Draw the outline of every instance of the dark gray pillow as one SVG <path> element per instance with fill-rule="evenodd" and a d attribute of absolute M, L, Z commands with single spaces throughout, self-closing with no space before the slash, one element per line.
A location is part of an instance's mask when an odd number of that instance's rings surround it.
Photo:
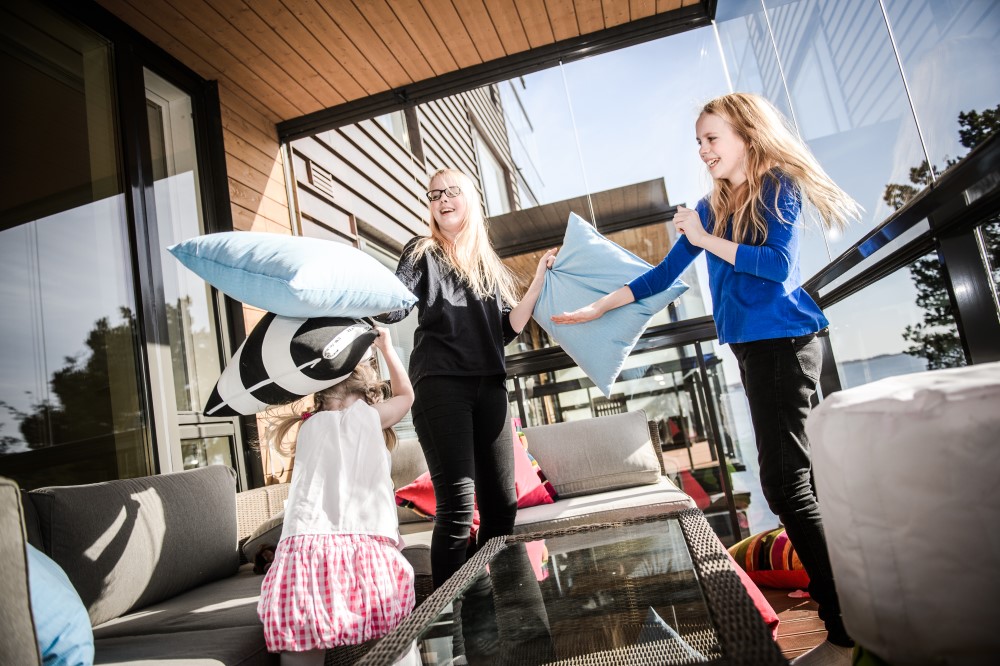
<path fill-rule="evenodd" d="M 365 321 L 346 318 L 322 317 L 304 319 L 283 317 L 268 312 L 258 323 L 225 368 L 204 408 L 205 416 L 225 416 L 252 415 L 271 406 L 288 404 L 345 380 L 360 362 L 371 357 L 371 344 L 378 335 L 373 327 Z"/>
<path fill-rule="evenodd" d="M 248 562 L 253 562 L 258 549 L 262 544 L 270 544 L 277 547 L 283 527 L 284 511 L 281 511 L 265 521 L 253 531 L 244 543 L 242 549 L 243 554 Z"/>

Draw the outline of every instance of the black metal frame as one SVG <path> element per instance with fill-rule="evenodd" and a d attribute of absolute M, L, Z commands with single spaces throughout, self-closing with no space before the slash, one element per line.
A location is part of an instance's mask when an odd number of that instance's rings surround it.
<path fill-rule="evenodd" d="M 287 142 L 398 110 L 424 103 L 555 66 L 711 24 L 716 12 L 717 0 L 707 0 L 702 4 L 692 5 L 533 49 L 455 71 L 282 122 L 277 125 L 279 141 Z"/>
<path fill-rule="evenodd" d="M 1000 204 L 1000 137 L 995 133 L 940 176 L 935 183 L 927 187 L 803 285 L 824 309 L 849 297 L 930 252 L 937 250 L 945 275 L 960 337 L 970 364 L 1000 360 L 1000 325 L 994 291 L 982 259 L 982 250 L 977 239 L 977 227 L 997 215 Z M 902 247 L 866 267 L 857 275 L 834 287 L 833 283 L 924 220 L 928 222 L 929 228 Z M 832 392 L 823 386 L 824 394 Z"/>

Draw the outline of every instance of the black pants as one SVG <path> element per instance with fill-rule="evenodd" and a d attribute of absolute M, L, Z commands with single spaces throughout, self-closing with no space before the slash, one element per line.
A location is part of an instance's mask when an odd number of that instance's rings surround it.
<path fill-rule="evenodd" d="M 779 517 L 810 579 L 809 593 L 819 606 L 819 615 L 826 625 L 829 641 L 847 647 L 853 644 L 844 627 L 813 482 L 809 443 L 804 429 L 822 365 L 821 341 L 813 334 L 799 337 L 770 339 L 730 345 L 738 361 L 755 432 L 762 489 L 770 510 Z"/>
<path fill-rule="evenodd" d="M 504 375 L 484 377 L 431 376 L 421 379 L 415 387 L 415 399 L 412 410 L 415 429 L 426 459 L 436 497 L 436 516 L 431 545 L 432 580 L 435 588 L 440 586 L 467 560 L 475 499 L 481 516 L 477 543 L 484 543 L 492 537 L 512 534 L 517 509 L 514 476 L 513 445 Z"/>

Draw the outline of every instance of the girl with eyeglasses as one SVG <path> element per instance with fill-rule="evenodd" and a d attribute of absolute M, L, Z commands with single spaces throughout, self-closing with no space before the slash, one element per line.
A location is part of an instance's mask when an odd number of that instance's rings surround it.
<path fill-rule="evenodd" d="M 800 214 L 806 197 L 813 205 L 825 227 L 840 228 L 859 215 L 859 205 L 829 178 L 807 147 L 768 100 L 753 94 L 736 93 L 716 98 L 703 107 L 695 126 L 700 156 L 714 182 L 713 190 L 691 210 L 680 206 L 673 220 L 679 238 L 661 263 L 623 287 L 578 310 L 551 317 L 556 324 L 573 324 L 594 320 L 609 311 L 668 288 L 702 251 L 707 251 L 709 283 L 720 344 L 729 343 L 738 362 L 749 405 L 757 445 L 762 489 L 770 509 L 778 516 L 810 578 L 809 591 L 828 630 L 827 641 L 796 659 L 794 664 L 850 664 L 852 642 L 843 624 L 811 473 L 811 460 L 805 425 L 823 362 L 819 336 L 829 324 L 822 311 L 801 285 L 799 259 Z"/>
<path fill-rule="evenodd" d="M 504 349 L 526 326 L 556 251 L 549 250 L 541 256 L 529 287 L 519 300 L 516 280 L 491 247 L 478 190 L 467 175 L 454 169 L 441 169 L 431 176 L 428 193 L 430 236 L 413 238 L 405 247 L 395 275 L 417 296 L 418 320 L 408 371 L 416 391 L 412 412 L 415 429 L 429 469 L 437 504 L 431 549 L 433 587 L 440 587 L 466 560 L 476 548 L 470 541 L 475 500 L 480 516 L 477 544 L 513 531 L 517 505 L 514 480 L 513 444 L 507 393 Z M 412 308 L 376 317 L 385 324 L 399 322 L 409 314 Z"/>

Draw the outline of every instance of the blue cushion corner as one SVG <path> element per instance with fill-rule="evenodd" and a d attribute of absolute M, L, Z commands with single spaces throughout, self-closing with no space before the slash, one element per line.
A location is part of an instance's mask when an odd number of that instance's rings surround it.
<path fill-rule="evenodd" d="M 32 610 L 39 649 L 45 666 L 90 666 L 94 660 L 94 637 L 89 615 L 78 593 L 61 567 L 49 557 L 31 545 L 27 543 L 29 585 Z"/>

